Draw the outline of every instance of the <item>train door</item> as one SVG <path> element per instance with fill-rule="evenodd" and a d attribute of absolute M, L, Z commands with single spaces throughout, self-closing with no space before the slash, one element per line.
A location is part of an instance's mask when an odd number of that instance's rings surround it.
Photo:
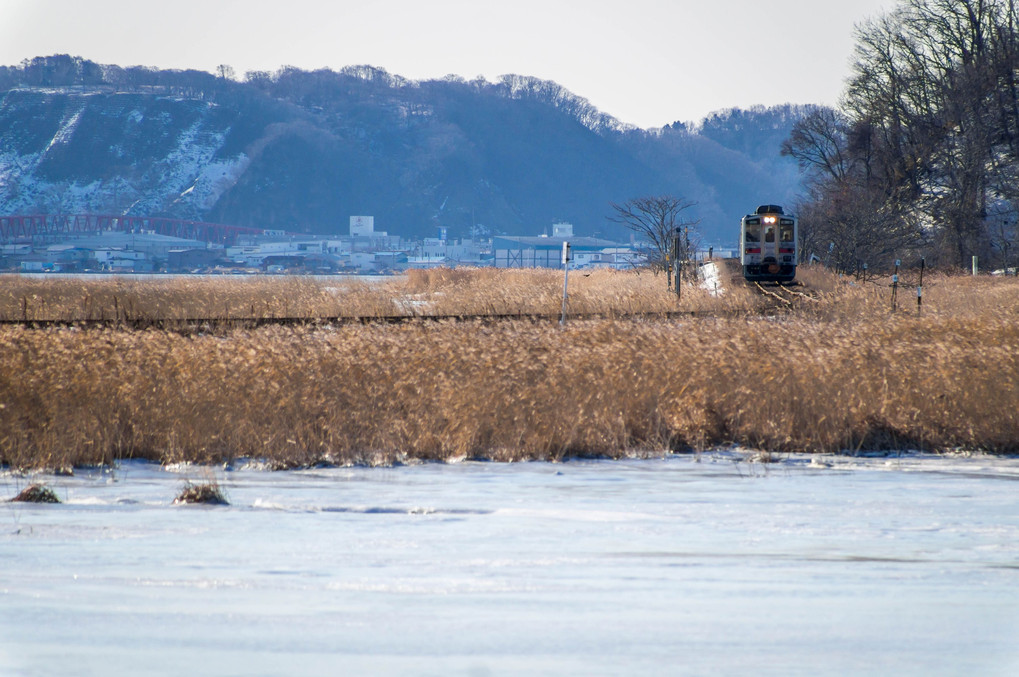
<path fill-rule="evenodd" d="M 776 219 L 773 217 L 766 217 L 764 221 L 762 243 L 761 260 L 763 264 L 772 264 L 777 263 L 779 259 L 777 229 Z"/>

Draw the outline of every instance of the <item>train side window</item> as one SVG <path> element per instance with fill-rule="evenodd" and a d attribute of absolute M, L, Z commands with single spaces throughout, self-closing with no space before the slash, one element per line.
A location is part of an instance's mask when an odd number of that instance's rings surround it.
<path fill-rule="evenodd" d="M 774 227 L 769 226 L 765 228 L 765 242 L 772 243 L 775 241 L 775 234 Z"/>
<path fill-rule="evenodd" d="M 745 238 L 746 242 L 758 242 L 760 241 L 757 227 L 752 225 L 748 224 L 745 231 Z"/>
<path fill-rule="evenodd" d="M 780 230 L 780 236 L 781 242 L 793 242 L 794 238 L 793 227 L 791 226 L 783 225 Z"/>

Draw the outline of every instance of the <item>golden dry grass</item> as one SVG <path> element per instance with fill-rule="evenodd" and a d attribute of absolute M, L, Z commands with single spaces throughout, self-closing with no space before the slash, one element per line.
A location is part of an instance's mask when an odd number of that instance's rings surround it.
<path fill-rule="evenodd" d="M 865 448 L 976 449 L 1019 453 L 1019 284 L 1013 279 L 931 277 L 921 318 L 915 315 L 915 294 L 892 315 L 887 286 L 854 283 L 814 271 L 803 271 L 817 298 L 776 314 L 759 314 L 763 300 L 729 279 L 722 297 L 684 288 L 684 301 L 702 313 L 682 320 L 619 319 L 611 316 L 677 308 L 661 276 L 625 274 L 571 275 L 571 304 L 611 317 L 558 326 L 555 322 L 441 322 L 314 328 L 268 327 L 189 337 L 166 331 L 1 328 L 0 333 L 0 462 L 15 467 L 63 467 L 145 457 L 163 462 L 221 462 L 240 457 L 264 458 L 278 468 L 325 462 L 383 464 L 409 459 L 489 458 L 498 460 L 551 459 L 588 455 L 616 457 L 735 443 L 770 451 L 841 451 Z M 544 271 L 440 271 L 414 273 L 385 291 L 358 285 L 322 303 L 344 303 L 346 293 L 386 301 L 415 299 L 435 313 L 559 312 L 562 276 Z M 292 287 L 272 288 L 277 303 L 294 307 L 332 293 L 300 279 Z"/>
<path fill-rule="evenodd" d="M 336 315 L 338 306 L 331 286 L 317 283 L 311 278 L 294 277 L 280 278 L 181 277 L 160 279 L 104 278 L 33 278 L 29 276 L 0 275 L 0 320 L 76 320 L 136 318 L 183 319 L 199 318 L 274 317 Z M 361 297 L 359 284 L 344 285 L 354 302 Z"/>
<path fill-rule="evenodd" d="M 369 283 L 337 277 L 328 280 L 302 277 L 271 278 L 265 277 L 238 278 L 224 277 L 145 279 L 32 278 L 28 276 L 0 275 L 0 320 L 78 320 L 127 318 L 142 319 L 215 319 L 305 317 L 342 317 L 555 314 L 561 311 L 563 279 L 562 271 L 479 268 L 441 268 L 412 271 L 390 280 Z M 681 307 L 658 274 L 606 271 L 576 272 L 570 275 L 568 312 L 573 313 L 661 313 L 681 309 L 696 310 L 725 305 L 694 284 L 687 286 Z"/>

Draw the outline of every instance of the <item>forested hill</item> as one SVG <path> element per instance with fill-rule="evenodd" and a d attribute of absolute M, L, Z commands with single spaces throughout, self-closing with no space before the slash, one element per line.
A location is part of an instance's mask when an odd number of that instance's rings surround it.
<path fill-rule="evenodd" d="M 479 225 L 482 233 L 539 233 L 556 220 L 572 221 L 578 234 L 625 237 L 608 219 L 610 203 L 644 195 L 669 193 L 696 201 L 704 239 L 730 241 L 739 217 L 760 203 L 789 203 L 801 189 L 797 166 L 778 149 L 807 108 L 794 106 L 723 111 L 693 125 L 679 123 L 654 131 L 625 126 L 553 82 L 508 75 L 495 82 L 454 78 L 415 83 L 368 66 L 310 72 L 291 68 L 246 74 L 242 81 L 198 71 L 168 71 L 100 65 L 73 56 L 38 57 L 0 70 L 0 213 L 90 212 L 168 215 L 239 225 L 319 233 L 346 232 L 349 215 L 374 214 L 377 229 L 405 236 L 431 235 L 440 224 L 453 236 L 467 236 Z"/>

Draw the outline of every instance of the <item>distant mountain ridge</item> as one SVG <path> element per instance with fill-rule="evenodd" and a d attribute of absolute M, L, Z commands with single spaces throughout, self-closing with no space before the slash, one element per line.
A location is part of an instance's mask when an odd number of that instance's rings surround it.
<path fill-rule="evenodd" d="M 494 82 L 456 78 L 414 82 L 369 66 L 308 72 L 293 68 L 246 74 L 244 83 L 199 71 L 168 71 L 100 65 L 80 58 L 60 55 L 33 59 L 15 67 L 0 67 L 0 214 L 94 212 L 176 217 L 311 233 L 346 232 L 349 215 L 372 214 L 379 229 L 410 237 L 430 235 L 441 225 L 454 237 L 480 233 L 538 234 L 559 219 L 574 223 L 576 233 L 622 239 L 627 233 L 607 220 L 611 203 L 649 194 L 671 193 L 694 200 L 705 240 L 731 242 L 739 217 L 760 203 L 789 203 L 802 189 L 796 164 L 779 155 L 779 144 L 809 107 L 792 105 L 718 112 L 693 126 L 680 123 L 648 131 L 625 125 L 553 82 L 512 74 Z"/>

